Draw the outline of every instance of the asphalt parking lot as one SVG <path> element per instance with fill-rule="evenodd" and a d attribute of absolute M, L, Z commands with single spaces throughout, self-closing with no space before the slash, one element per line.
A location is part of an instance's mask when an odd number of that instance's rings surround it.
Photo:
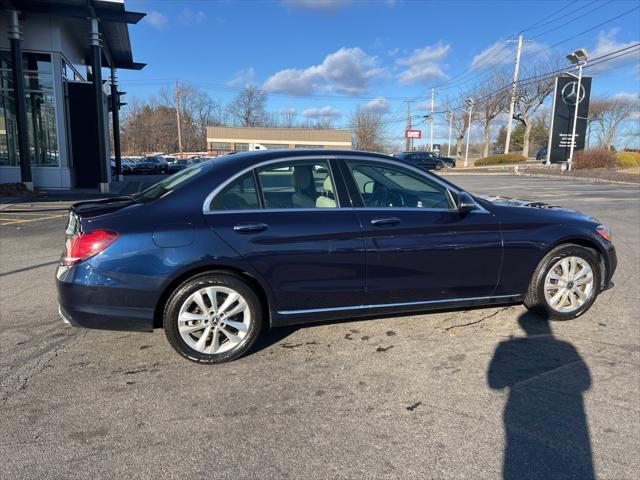
<path fill-rule="evenodd" d="M 470 191 L 545 201 L 588 212 L 613 229 L 619 260 L 614 289 L 603 294 L 589 312 L 576 321 L 546 323 L 519 306 L 469 310 L 325 324 L 272 331 L 246 358 L 220 366 L 195 365 L 174 354 L 160 329 L 151 334 L 81 330 L 66 326 L 58 317 L 53 278 L 61 252 L 68 202 L 39 202 L 9 206 L 0 212 L 0 478 L 398 478 L 471 479 L 516 478 L 635 479 L 640 477 L 640 313 L 640 192 L 633 186 L 530 177 L 454 175 L 449 179 Z"/>

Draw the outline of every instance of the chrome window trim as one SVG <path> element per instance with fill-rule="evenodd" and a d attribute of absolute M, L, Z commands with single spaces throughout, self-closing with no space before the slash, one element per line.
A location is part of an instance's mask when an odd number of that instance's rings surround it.
<path fill-rule="evenodd" d="M 398 160 L 368 156 L 350 155 L 348 153 L 344 155 L 322 155 L 318 154 L 310 155 L 304 155 L 266 160 L 250 166 L 236 173 L 216 187 L 215 189 L 208 194 L 203 203 L 202 208 L 203 214 L 209 214 L 249 212 L 296 211 L 313 211 L 324 210 L 328 211 L 343 210 L 353 210 L 353 207 L 322 208 L 300 209 L 293 208 L 289 209 L 274 209 L 220 210 L 210 210 L 208 207 L 215 196 L 227 186 L 241 176 L 251 171 L 274 163 L 278 163 L 286 161 L 313 160 L 359 160 L 365 162 L 371 161 L 376 162 L 386 163 L 393 166 L 398 166 L 409 169 L 422 176 L 426 176 L 446 189 L 455 191 L 458 194 L 464 190 L 452 187 L 421 169 L 404 163 Z M 415 208 L 415 210 L 422 211 L 442 211 L 455 212 L 455 209 L 437 209 Z M 335 185 L 335 175 L 329 163 L 329 170 Z M 483 207 L 477 204 L 478 209 L 484 213 L 488 213 Z M 362 207 L 357 207 L 363 209 L 370 210 L 374 208 Z M 394 209 L 390 208 L 381 210 L 389 211 Z M 397 210 L 411 210 L 409 208 Z"/>
<path fill-rule="evenodd" d="M 513 294 L 509 295 L 489 296 L 459 298 L 408 302 L 384 304 L 376 304 L 340 307 L 334 307 L 314 309 L 294 310 L 276 311 L 281 315 L 293 315 L 332 312 L 347 311 L 397 307 L 427 305 L 436 304 L 451 303 L 469 301 L 512 299 L 517 299 L 523 295 L 518 294 Z"/>

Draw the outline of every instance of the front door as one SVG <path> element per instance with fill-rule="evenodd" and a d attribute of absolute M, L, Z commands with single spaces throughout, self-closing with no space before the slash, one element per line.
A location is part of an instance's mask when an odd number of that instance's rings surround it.
<path fill-rule="evenodd" d="M 344 164 L 343 170 L 358 205 L 356 212 L 363 228 L 367 261 L 366 302 L 371 305 L 465 299 L 489 296 L 493 294 L 498 281 L 502 257 L 501 238 L 496 220 L 492 214 L 480 208 L 465 215 L 459 214 L 455 204 L 456 193 L 449 190 L 446 185 L 428 174 L 400 165 L 396 162 L 376 160 L 354 160 Z"/>
<path fill-rule="evenodd" d="M 342 208 L 328 160 L 289 160 L 272 163 L 245 174 L 229 184 L 213 200 L 206 218 L 212 229 L 249 262 L 270 286 L 276 300 L 276 310 L 282 314 L 291 314 L 304 310 L 332 309 L 362 304 L 364 299 L 365 257 L 361 227 L 352 208 Z"/>

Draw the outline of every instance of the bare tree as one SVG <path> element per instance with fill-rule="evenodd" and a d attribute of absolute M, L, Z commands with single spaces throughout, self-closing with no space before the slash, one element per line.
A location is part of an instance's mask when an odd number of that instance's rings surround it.
<path fill-rule="evenodd" d="M 237 95 L 227 108 L 233 122 L 242 127 L 250 127 L 263 126 L 267 120 L 267 114 L 265 107 L 267 96 L 265 92 L 253 85 L 248 85 Z"/>
<path fill-rule="evenodd" d="M 595 126 L 598 136 L 599 144 L 606 149 L 610 149 L 615 140 L 619 128 L 623 122 L 631 118 L 634 113 L 637 114 L 640 112 L 640 104 L 638 98 L 634 98 L 630 96 L 614 96 L 610 97 L 602 97 L 591 100 L 589 108 L 589 119 L 590 127 Z"/>
<path fill-rule="evenodd" d="M 130 154 L 139 154 L 157 152 L 174 152 L 178 149 L 177 140 L 176 95 L 175 89 L 162 89 L 158 96 L 153 96 L 143 101 L 134 98 L 130 100 L 127 109 L 123 111 L 121 126 L 121 134 L 123 151 Z M 223 123 L 223 112 L 217 103 L 204 92 L 188 84 L 184 83 L 179 85 L 181 113 L 181 124 L 183 136 L 183 148 L 188 151 L 200 151 L 206 149 L 206 126 Z"/>
<path fill-rule="evenodd" d="M 528 158 L 531 135 L 531 132 L 538 109 L 543 105 L 545 101 L 554 90 L 554 78 L 542 77 L 531 81 L 526 81 L 520 84 L 517 89 L 514 114 L 514 118 L 522 124 L 524 128 L 524 132 L 522 148 L 522 155 Z M 544 63 L 546 64 L 538 64 L 533 67 L 523 69 L 523 78 L 533 78 L 541 75 L 548 71 L 553 69 L 556 64 Z"/>
<path fill-rule="evenodd" d="M 280 111 L 280 125 L 285 128 L 291 128 L 295 126 L 296 122 L 296 112 L 295 108 L 290 107 L 284 109 Z"/>
<path fill-rule="evenodd" d="M 351 121 L 352 127 L 354 148 L 358 150 L 371 151 L 384 151 L 385 147 L 385 137 L 384 126 L 381 114 L 359 108 L 352 116 Z"/>
<path fill-rule="evenodd" d="M 507 78 L 503 73 L 497 72 L 484 81 L 475 88 L 473 97 L 479 99 L 474 106 L 478 113 L 478 118 L 483 129 L 484 139 L 483 156 L 488 157 L 491 143 L 491 129 L 493 122 L 497 116 L 505 111 L 508 107 L 509 96 L 508 91 L 505 87 L 509 83 Z"/>

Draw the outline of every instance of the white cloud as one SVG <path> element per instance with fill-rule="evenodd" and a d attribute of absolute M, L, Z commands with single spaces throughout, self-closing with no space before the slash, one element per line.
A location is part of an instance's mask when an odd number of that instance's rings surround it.
<path fill-rule="evenodd" d="M 640 119 L 640 92 L 620 92 L 616 94 L 615 93 L 614 98 L 615 98 L 631 102 L 635 102 L 635 109 L 628 118 L 628 120 L 639 121 Z"/>
<path fill-rule="evenodd" d="M 378 97 L 371 100 L 366 104 L 361 109 L 374 113 L 383 114 L 390 112 L 390 105 L 387 99 L 383 97 Z"/>
<path fill-rule="evenodd" d="M 281 0 L 282 4 L 290 8 L 320 11 L 327 13 L 333 13 L 340 8 L 352 5 L 360 6 L 369 4 L 382 3 L 388 7 L 392 7 L 396 4 L 396 0 L 385 0 L 381 3 L 380 0 L 372 0 L 368 2 L 360 0 Z"/>
<path fill-rule="evenodd" d="M 232 86 L 237 86 L 241 85 L 244 86 L 252 83 L 255 72 L 253 67 L 249 67 L 248 69 L 238 71 L 232 79 L 227 82 L 227 85 Z"/>
<path fill-rule="evenodd" d="M 396 64 L 402 67 L 408 67 L 398 75 L 399 81 L 403 84 L 423 83 L 438 78 L 448 78 L 442 69 L 438 62 L 444 59 L 448 54 L 451 48 L 449 44 L 439 43 L 419 49 L 415 49 L 408 57 L 403 57 L 396 60 Z"/>
<path fill-rule="evenodd" d="M 181 23 L 188 25 L 203 23 L 208 19 L 207 15 L 204 11 L 200 10 L 195 12 L 188 8 L 184 8 L 181 12 L 178 17 Z"/>
<path fill-rule="evenodd" d="M 599 32 L 596 43 L 595 48 L 589 51 L 589 58 L 592 59 L 626 48 L 638 43 L 638 40 L 626 42 L 620 42 L 615 39 L 619 29 L 612 29 L 607 32 Z M 607 56 L 607 61 L 589 68 L 589 72 L 603 72 L 624 65 L 640 62 L 640 51 L 636 50 L 631 53 L 612 59 Z"/>
<path fill-rule="evenodd" d="M 284 69 L 271 76 L 263 85 L 263 90 L 275 92 L 285 92 L 294 95 L 308 95 L 320 91 L 328 92 L 332 91 L 349 94 L 358 94 L 367 90 L 371 79 L 382 74 L 384 70 L 378 66 L 376 57 L 367 55 L 361 48 L 343 48 L 326 56 L 322 64 L 309 67 L 305 69 Z"/>
<path fill-rule="evenodd" d="M 144 18 L 145 22 L 155 28 L 159 29 L 163 29 L 167 27 L 169 20 L 167 16 L 158 11 L 150 11 Z"/>
<path fill-rule="evenodd" d="M 312 108 L 304 110 L 302 114 L 305 118 L 320 120 L 334 120 L 338 118 L 342 115 L 340 111 L 328 105 L 319 109 L 317 108 Z"/>
<path fill-rule="evenodd" d="M 498 41 L 483 50 L 472 59 L 470 67 L 473 71 L 482 68 L 489 68 L 509 64 L 514 64 L 516 56 L 517 44 L 513 43 L 502 45 L 503 41 Z M 523 45 L 521 54 L 522 58 L 527 57 L 529 61 L 534 57 L 539 57 L 542 55 L 548 55 L 549 51 L 547 44 L 532 41 L 526 41 Z"/>
<path fill-rule="evenodd" d="M 353 0 L 282 0 L 282 4 L 290 8 L 305 9 L 328 12 L 334 12 L 339 8 L 352 4 Z"/>
<path fill-rule="evenodd" d="M 400 51 L 400 49 L 396 47 L 391 49 L 387 52 L 389 56 L 393 57 L 397 55 Z"/>

